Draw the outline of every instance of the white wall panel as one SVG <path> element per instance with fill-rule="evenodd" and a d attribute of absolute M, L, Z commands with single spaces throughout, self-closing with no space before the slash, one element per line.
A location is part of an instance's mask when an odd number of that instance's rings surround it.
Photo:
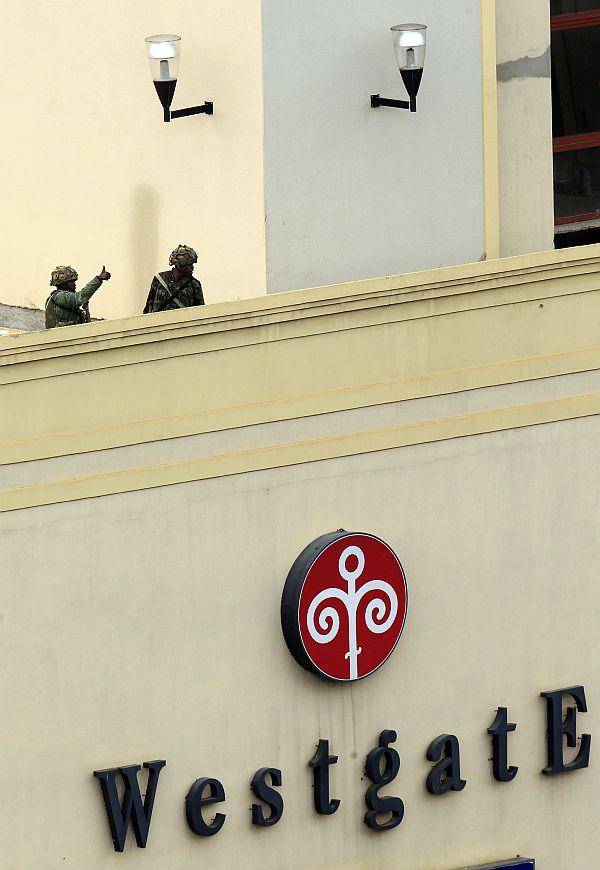
<path fill-rule="evenodd" d="M 434 0 L 304 0 L 300 3 L 263 0 L 263 48 L 265 115 L 265 184 L 267 239 L 267 287 L 270 292 L 412 271 L 480 259 L 483 253 L 483 181 L 480 0 L 460 0 L 449 7 Z M 397 68 L 389 27 L 403 21 L 418 21 L 428 24 L 428 50 L 417 114 L 391 108 L 370 109 L 370 93 L 404 99 L 406 95 Z"/>

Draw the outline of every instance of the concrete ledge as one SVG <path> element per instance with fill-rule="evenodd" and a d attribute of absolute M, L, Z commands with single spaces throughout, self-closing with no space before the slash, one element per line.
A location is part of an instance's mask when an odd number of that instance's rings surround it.
<path fill-rule="evenodd" d="M 422 397 L 591 370 L 598 366 L 598 346 L 600 245 L 585 251 L 575 249 L 283 294 L 277 296 L 84 326 L 0 340 L 0 379 L 4 382 L 1 455 L 4 463 L 29 461 Z"/>

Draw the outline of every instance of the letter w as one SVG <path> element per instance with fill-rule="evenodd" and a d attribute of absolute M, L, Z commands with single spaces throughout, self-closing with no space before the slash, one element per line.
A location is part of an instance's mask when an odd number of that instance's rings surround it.
<path fill-rule="evenodd" d="M 139 764 L 110 769 L 94 771 L 94 776 L 99 779 L 109 822 L 115 850 L 123 853 L 130 820 L 132 822 L 138 848 L 146 848 L 152 813 L 160 772 L 166 764 L 165 759 L 142 763 L 143 767 L 149 770 L 148 780 L 145 798 L 143 804 L 137 777 L 137 773 L 142 769 Z M 117 774 L 121 775 L 125 787 L 122 804 L 119 800 L 116 783 Z"/>

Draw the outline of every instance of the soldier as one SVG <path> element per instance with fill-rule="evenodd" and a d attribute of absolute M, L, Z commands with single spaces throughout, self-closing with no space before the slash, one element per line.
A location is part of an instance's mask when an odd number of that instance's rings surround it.
<path fill-rule="evenodd" d="M 201 284 L 193 275 L 194 265 L 199 259 L 194 249 L 186 245 L 179 245 L 170 255 L 169 262 L 172 267 L 170 271 L 159 272 L 153 279 L 143 313 L 149 313 L 188 307 L 205 304 Z"/>
<path fill-rule="evenodd" d="M 100 287 L 103 282 L 111 279 L 111 274 L 107 272 L 104 266 L 98 276 L 94 277 L 81 291 L 76 291 L 76 283 L 79 274 L 70 266 L 57 266 L 51 274 L 50 285 L 55 288 L 46 301 L 45 308 L 45 325 L 47 329 L 89 322 L 90 318 L 88 304 L 91 297 Z"/>

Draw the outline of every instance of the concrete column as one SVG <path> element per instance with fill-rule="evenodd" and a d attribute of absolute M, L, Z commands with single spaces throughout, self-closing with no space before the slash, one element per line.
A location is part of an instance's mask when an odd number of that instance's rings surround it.
<path fill-rule="evenodd" d="M 532 0 L 525 4 L 520 0 L 499 0 L 496 11 L 497 47 L 500 212 L 500 253 L 503 257 L 544 250 L 553 249 L 553 180 L 551 118 L 551 80 L 549 3 L 545 0 Z"/>

